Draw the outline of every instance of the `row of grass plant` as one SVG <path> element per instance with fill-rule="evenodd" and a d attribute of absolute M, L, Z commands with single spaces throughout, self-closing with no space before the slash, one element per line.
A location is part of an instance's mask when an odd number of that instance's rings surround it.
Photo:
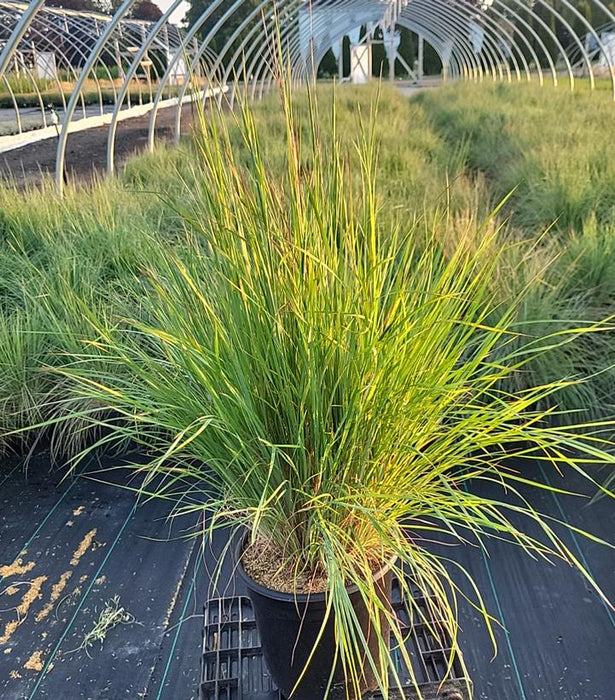
<path fill-rule="evenodd" d="M 0 304 L 0 399 L 3 433 L 51 418 L 51 411 L 58 415 L 71 390 L 52 370 L 64 364 L 68 352 L 82 348 L 89 336 L 86 310 L 101 310 L 111 319 L 117 318 L 118 303 L 114 297 L 117 285 L 137 280 L 158 251 L 179 244 L 183 228 L 176 215 L 156 196 L 114 180 L 106 180 L 87 189 L 71 188 L 62 202 L 57 198 L 51 183 L 23 194 L 9 187 L 0 190 Z M 79 425 L 62 432 L 68 442 L 55 448 L 69 452 L 80 440 Z M 156 157 L 167 163 L 170 152 L 161 151 L 159 156 L 148 159 L 148 167 L 154 168 Z"/>
<path fill-rule="evenodd" d="M 7 93 L 0 94 L 0 109 L 14 109 L 15 102 L 21 108 L 40 108 L 41 98 L 46 108 L 52 106 L 56 108 L 62 108 L 71 98 L 71 91 L 67 90 L 62 94 L 59 90 L 51 88 L 39 92 L 25 92 L 12 95 Z M 80 103 L 87 106 L 103 104 L 112 105 L 116 103 L 117 92 L 109 88 L 104 88 L 100 90 L 83 90 Z M 131 87 L 126 98 L 126 105 L 129 101 L 133 106 L 145 101 L 151 101 L 156 94 L 157 86 L 153 83 L 150 87 L 145 81 L 139 86 Z M 172 86 L 165 89 L 165 97 L 171 97 L 177 95 L 177 88 Z"/>
<path fill-rule="evenodd" d="M 615 224 L 615 146 L 608 127 L 613 115 L 612 98 L 605 92 L 588 93 L 582 90 L 572 93 L 565 87 L 497 84 L 460 84 L 440 90 L 425 92 L 416 98 L 437 131 L 453 147 L 463 143 L 465 149 L 465 163 L 470 170 L 486 173 L 494 197 L 501 198 L 513 192 L 508 209 L 516 225 L 532 237 L 538 229 L 554 226 L 555 230 L 564 234 L 572 230 L 580 232 L 595 219 L 600 224 Z"/>
<path fill-rule="evenodd" d="M 519 260 L 494 280 L 494 293 L 503 299 L 516 293 L 531 281 L 532 288 L 524 306 L 519 311 L 519 328 L 533 344 L 550 332 L 565 331 L 580 322 L 609 322 L 615 313 L 615 148 L 608 125 L 612 120 L 613 104 L 607 93 L 570 92 L 562 87 L 464 84 L 420 95 L 416 100 L 436 131 L 463 160 L 463 171 L 483 182 L 485 199 L 494 206 L 503 198 L 508 197 L 501 216 L 508 222 L 502 236 L 530 242 L 519 247 Z M 515 378 L 523 384 L 547 382 L 558 377 L 583 377 L 586 381 L 571 385 L 560 397 L 561 404 L 572 411 L 589 410 L 594 414 L 613 414 L 615 338 L 611 332 L 580 337 L 554 349 Z"/>

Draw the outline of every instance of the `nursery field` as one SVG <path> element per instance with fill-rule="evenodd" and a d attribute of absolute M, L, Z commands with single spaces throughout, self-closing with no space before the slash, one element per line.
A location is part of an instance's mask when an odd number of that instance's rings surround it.
<path fill-rule="evenodd" d="M 607 129 L 612 116 L 608 95 L 598 93 L 591 97 L 546 87 L 457 85 L 420 95 L 410 102 L 388 88 L 381 88 L 377 126 L 379 203 L 384 224 L 410 223 L 435 235 L 445 251 L 460 243 L 476 247 L 488 232 L 497 231 L 495 245 L 511 246 L 493 274 L 493 296 L 502 302 L 523 294 L 516 321 L 520 343 L 553 345 L 548 353 L 540 354 L 513 377 L 518 388 L 564 379 L 571 381 L 556 394 L 558 408 L 572 412 L 577 422 L 585 417 L 610 415 L 614 393 L 613 340 L 608 323 L 615 310 L 615 147 Z M 90 187 L 72 186 L 63 201 L 58 201 L 51 182 L 22 193 L 6 185 L 0 189 L 0 290 L 3 314 L 0 318 L 0 434 L 8 445 L 33 437 L 7 436 L 10 431 L 60 415 L 71 396 L 69 382 L 49 369 L 61 366 L 70 351 L 88 353 L 88 311 L 101 312 L 110 324 L 127 314 L 126 303 L 136 307 L 147 272 L 171 249 L 189 256 L 201 197 L 209 185 L 199 171 L 198 156 L 189 138 L 178 149 L 166 148 L 130 161 L 118 179 L 97 181 Z M 361 119 L 366 120 L 378 90 L 345 88 L 338 94 L 338 135 L 350 146 Z M 274 98 L 256 106 L 256 120 L 262 127 L 263 148 L 273 171 L 280 171 L 285 157 L 283 117 Z M 79 432 L 64 426 L 50 429 L 54 444 L 65 449 L 79 440 Z M 601 330 L 581 336 L 567 332 L 581 325 Z M 331 97 L 330 87 L 320 95 L 324 105 Z M 319 128 L 328 129 L 326 115 Z"/>
<path fill-rule="evenodd" d="M 277 349 L 230 307 L 226 326 L 199 326 L 198 306 L 211 279 L 199 272 L 210 256 L 232 267 L 238 261 L 205 243 L 214 213 L 218 237 L 247 224 L 249 205 L 233 199 L 233 215 L 212 192 L 245 185 L 240 177 L 223 180 L 225 153 L 246 164 L 245 186 L 261 193 L 262 181 L 277 182 L 270 201 L 254 201 L 256 227 L 266 247 L 266 221 L 283 230 L 306 225 L 296 192 L 320 175 L 321 161 L 302 150 L 294 179 L 283 180 L 294 155 L 280 103 L 273 95 L 253 108 L 253 120 L 227 114 L 228 140 L 214 153 L 207 144 L 218 134 L 215 125 L 185 138 L 181 145 L 131 159 L 117 178 L 71 184 L 61 201 L 49 181 L 25 190 L 6 184 L 0 188 L 0 441 L 5 458 L 0 464 L 0 501 L 5 502 L 0 549 L 6 587 L 0 594 L 0 668 L 8 679 L 1 694 L 9 698 L 57 695 L 74 674 L 85 675 L 112 697 L 145 691 L 153 697 L 193 697 L 198 676 L 199 612 L 206 588 L 203 555 L 186 536 L 199 527 L 199 489 L 191 486 L 194 475 L 191 441 L 200 439 L 197 381 L 181 384 L 182 374 L 165 373 L 181 353 L 197 377 L 198 336 L 181 335 L 192 324 L 224 341 L 235 334 L 252 338 L 255 358 Z M 610 496 L 589 500 L 611 476 L 595 438 L 610 435 L 615 408 L 615 144 L 610 136 L 614 107 L 607 93 L 573 94 L 552 87 L 457 84 L 420 94 L 408 101 L 392 87 L 323 88 L 295 96 L 297 142 L 334 139 L 348 159 L 338 162 L 340 178 L 357 197 L 349 206 L 332 186 L 309 194 L 327 200 L 327 211 L 343 222 L 361 210 L 378 219 L 378 234 L 393 241 L 411 239 L 417 251 L 405 261 L 409 278 L 439 285 L 451 268 L 479 279 L 489 311 L 475 310 L 461 364 L 485 351 L 490 388 L 476 400 L 500 404 L 517 395 L 524 407 L 503 420 L 508 436 L 514 435 L 528 407 L 564 446 L 554 461 L 564 464 L 587 438 L 589 480 L 547 469 L 530 449 L 520 470 L 520 493 L 557 525 L 568 522 L 578 529 L 562 535 L 580 568 L 611 596 L 615 557 L 610 549 L 582 536 L 582 529 L 609 540 L 615 512 Z M 579 572 L 520 555 L 529 542 L 521 537 L 513 554 L 500 542 L 458 553 L 458 563 L 472 572 L 489 610 L 505 626 L 495 631 L 500 653 L 494 662 L 481 613 L 466 606 L 461 612 L 461 643 L 478 698 L 607 698 L 615 679 L 607 677 L 615 628 L 608 606 Z M 82 585 L 88 603 L 50 591 L 49 630 L 21 617 L 11 576 L 34 557 L 39 588 L 69 579 L 85 552 L 92 561 Z M 136 451 L 142 464 L 152 441 L 168 439 L 180 454 L 181 470 L 161 492 L 164 499 L 147 501 L 165 467 L 165 453 L 149 475 L 94 469 L 96 458 L 111 468 Z M 130 615 L 89 648 L 82 639 L 116 590 Z M 187 426 L 169 439 L 155 420 L 166 411 L 175 411 Z M 130 664 L 130 638 L 139 672 L 124 688 L 125 675 L 104 670 Z M 163 523 L 178 490 L 184 515 L 167 531 Z M 452 276 L 446 302 L 465 310 L 461 283 Z M 121 564 L 120 553 L 139 556 L 134 588 Z M 515 499 L 493 480 L 479 485 L 491 499 Z M 368 164 L 354 141 L 366 138 L 378 154 L 374 166 Z M 143 388 L 131 413 L 124 393 L 135 381 Z M 357 174 L 373 167 L 374 189 L 366 194 Z M 63 573 L 50 552 L 54 548 L 76 564 Z M 156 370 L 148 353 L 157 347 L 149 334 L 166 346 Z M 77 456 L 76 469 L 92 478 L 60 481 Z M 317 302 L 327 296 L 316 282 L 301 288 Z M 560 490 L 525 493 L 526 479 Z M 23 502 L 37 515 L 27 524 L 14 507 Z M 285 365 L 274 381 L 300 382 Z M 500 445 L 479 436 L 478 449 L 487 453 Z M 236 286 L 250 299 L 249 270 Z M 238 368 L 220 361 L 220 381 Z M 506 328 L 492 341 L 485 336 L 488 327 Z M 579 605 L 564 616 L 556 602 Z M 173 575 L 157 576 L 162 558 Z M 584 493 L 581 509 L 568 490 Z M 477 435 L 489 434 L 488 423 L 477 425 Z M 514 370 L 500 373 L 500 366 L 513 362 Z M 135 493 L 147 504 L 135 510 Z M 426 424 L 423 449 L 431 449 Z M 540 537 L 539 523 L 533 522 L 532 536 Z M 122 347 L 118 337 L 137 338 Z M 149 391 L 159 404 L 146 405 Z M 193 646 L 195 663 L 185 661 Z M 170 342 L 172 330 L 184 340 Z"/>
<path fill-rule="evenodd" d="M 4 184 L 8 180 L 13 186 L 23 190 L 36 185 L 42 180 L 50 179 L 54 176 L 57 151 L 57 139 L 50 138 L 15 149 L 0 154 L 0 179 Z M 71 134 L 68 138 L 65 169 L 68 175 L 82 185 L 89 183 L 94 173 L 105 173 L 107 164 L 107 127 L 96 127 Z M 149 118 L 147 115 L 124 120 L 118 126 L 115 154 L 118 167 L 141 151 L 145 150 L 148 142 Z M 172 139 L 175 109 L 162 108 L 157 121 L 156 138 L 162 141 Z M 190 104 L 182 108 L 182 132 L 189 131 L 194 115 L 194 111 Z"/>

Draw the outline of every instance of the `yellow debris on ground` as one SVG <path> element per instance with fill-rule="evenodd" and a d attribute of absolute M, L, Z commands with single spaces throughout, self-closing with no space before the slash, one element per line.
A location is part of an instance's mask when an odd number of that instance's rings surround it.
<path fill-rule="evenodd" d="M 87 533 L 75 551 L 70 561 L 71 566 L 76 566 L 79 562 L 79 561 L 89 548 L 92 544 L 97 532 L 96 527 Z"/>
<path fill-rule="evenodd" d="M 42 651 L 40 650 L 34 652 L 30 657 L 24 664 L 25 669 L 39 672 L 43 670 L 44 666 L 42 659 Z"/>

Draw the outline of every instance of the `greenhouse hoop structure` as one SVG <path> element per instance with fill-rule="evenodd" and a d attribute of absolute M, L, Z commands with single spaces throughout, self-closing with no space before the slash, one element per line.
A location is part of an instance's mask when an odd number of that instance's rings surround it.
<path fill-rule="evenodd" d="M 400 70 L 418 85 L 425 77 L 424 63 L 427 50 L 439 62 L 439 80 L 500 81 L 564 82 L 574 91 L 580 79 L 589 84 L 590 91 L 607 84 L 615 100 L 615 6 L 600 0 L 377 0 L 234 0 L 214 0 L 188 28 L 180 30 L 170 20 L 182 0 L 174 0 L 157 22 L 138 21 L 131 16 L 136 0 L 125 0 L 113 15 L 66 10 L 47 6 L 43 0 L 28 3 L 0 0 L 0 153 L 45 138 L 57 137 L 56 178 L 58 189 L 62 191 L 67 142 L 70 132 L 102 125 L 107 129 L 107 171 L 114 172 L 117 126 L 122 119 L 149 114 L 148 147 L 153 149 L 160 110 L 173 109 L 173 133 L 176 140 L 181 133 L 182 105 L 197 100 L 232 106 L 238 94 L 258 100 L 272 88 L 283 63 L 294 84 L 317 78 L 325 56 L 337 63 L 336 79 L 360 84 L 374 77 L 372 57 L 375 46 L 382 46 L 387 66 L 384 77 L 393 80 Z M 416 50 L 413 61 L 406 60 L 399 50 L 401 32 L 413 34 Z"/>

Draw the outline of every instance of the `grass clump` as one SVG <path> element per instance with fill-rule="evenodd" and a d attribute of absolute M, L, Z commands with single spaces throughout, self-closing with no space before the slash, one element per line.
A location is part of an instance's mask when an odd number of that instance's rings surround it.
<path fill-rule="evenodd" d="M 197 138 L 198 162 L 193 172 L 195 194 L 186 226 L 191 235 L 185 251 L 159 256 L 140 280 L 143 291 L 139 312 L 114 325 L 92 313 L 89 350 L 73 353 L 59 375 L 71 383 L 82 402 L 68 416 L 106 428 L 97 446 L 132 439 L 146 446 L 152 461 L 135 467 L 146 474 L 143 492 L 174 499 L 182 484 L 193 484 L 180 498 L 179 510 L 211 512 L 210 529 L 223 525 L 249 529 L 251 541 L 268 540 L 281 554 L 279 567 L 295 591 L 300 580 L 324 579 L 336 630 L 337 648 L 350 688 L 358 689 L 365 641 L 346 587 L 356 585 L 374 623 L 382 658 L 370 662 L 382 688 L 387 689 L 391 663 L 382 619 L 394 622 L 378 594 L 371 574 L 383 562 L 398 557 L 395 571 L 408 570 L 434 606 L 446 610 L 445 623 L 455 651 L 458 647 L 457 611 L 464 571 L 425 546 L 434 537 L 451 537 L 459 543 L 491 536 L 507 539 L 536 556 L 561 558 L 577 567 L 592 586 L 593 580 L 548 523 L 517 494 L 517 483 L 547 488 L 520 476 L 509 460 L 541 459 L 545 464 L 586 474 L 587 465 L 612 463 L 606 442 L 591 432 L 577 437 L 573 428 L 550 425 L 549 403 L 566 382 L 537 385 L 512 393 L 501 387 L 544 349 L 518 352 L 514 322 L 522 296 L 503 305 L 492 295 L 492 280 L 509 249 L 498 251 L 489 232 L 452 245 L 407 220 L 391 228 L 379 198 L 375 107 L 365 116 L 350 150 L 339 135 L 334 101 L 331 114 L 308 96 L 307 131 L 301 136 L 291 98 L 285 93 L 280 105 L 284 115 L 285 169 L 270 168 L 257 124 L 247 107 L 234 126 L 214 115 Z M 500 483 L 519 499 L 479 496 L 472 487 L 481 481 Z M 473 603 L 491 632 L 492 621 L 472 580 Z M 519 515 L 539 526 L 543 539 L 529 536 L 518 522 Z M 89 405 L 102 406 L 106 413 L 93 417 Z"/>
<path fill-rule="evenodd" d="M 137 279 L 163 241 L 147 232 L 162 210 L 158 203 L 128 195 L 119 183 L 110 181 L 90 189 L 70 192 L 65 201 L 59 201 L 49 187 L 30 192 L 25 198 L 9 188 L 0 190 L 0 235 L 3 244 L 0 253 L 0 402 L 2 408 L 1 428 L 4 435 L 28 425 L 38 424 L 61 414 L 63 405 L 70 399 L 70 390 L 65 381 L 49 370 L 65 364 L 67 353 L 83 349 L 83 343 L 90 333 L 88 314 L 95 311 L 113 320 L 120 306 L 114 295 L 119 283 Z M 81 442 L 79 425 L 72 425 L 72 431 L 62 431 L 63 444 L 55 443 L 56 452 L 64 453 Z M 28 443 L 32 436 L 23 436 Z"/>
<path fill-rule="evenodd" d="M 516 240 L 517 252 L 510 261 L 505 261 L 493 285 L 493 294 L 503 301 L 527 290 L 524 304 L 518 309 L 516 330 L 533 347 L 551 343 L 545 337 L 557 332 L 568 334 L 568 342 L 536 357 L 523 371 L 516 374 L 512 388 L 567 378 L 571 382 L 557 397 L 559 406 L 570 411 L 571 421 L 586 416 L 613 415 L 613 389 L 615 385 L 612 323 L 615 313 L 613 246 L 615 203 L 615 151 L 607 126 L 612 118 L 612 102 L 606 93 L 574 93 L 549 87 L 494 85 L 460 85 L 419 95 L 417 99 L 438 134 L 463 157 L 468 177 L 474 172 L 482 188 L 482 200 L 494 204 L 507 197 L 502 213 L 508 221 L 501 234 L 502 241 Z M 601 324 L 604 332 L 579 335 L 569 334 L 575 326 Z"/>
<path fill-rule="evenodd" d="M 529 86 L 471 86 L 460 84 L 408 100 L 390 87 L 341 88 L 336 95 L 336 115 L 321 110 L 317 130 L 325 141 L 334 135 L 346 154 L 346 175 L 357 198 L 361 188 L 361 156 L 353 143 L 377 96 L 381 117 L 373 126 L 375 195 L 380 203 L 379 224 L 382 230 L 395 230 L 400 224 L 413 228 L 416 248 L 437 245 L 443 257 L 451 257 L 460 243 L 478 251 L 488 235 L 497 263 L 489 286 L 497 309 L 508 308 L 511 299 L 524 298 L 515 310 L 516 345 L 549 347 L 549 353 L 531 353 L 531 359 L 505 380 L 510 392 L 565 380 L 567 384 L 551 399 L 574 420 L 613 414 L 613 335 L 608 329 L 613 314 L 614 262 L 608 198 L 592 162 L 598 159 L 598 147 L 606 154 L 602 164 L 608 170 L 610 147 L 606 142 L 611 113 L 597 96 L 578 98 L 547 87 L 541 92 Z M 44 368 L 62 367 L 69 353 L 82 349 L 92 327 L 84 308 L 112 323 L 141 314 L 146 275 L 169 250 L 185 259 L 193 254 L 193 221 L 204 216 L 199 148 L 193 138 L 185 140 L 179 148 L 162 148 L 129 161 L 119 179 L 96 182 L 89 188 L 70 187 L 63 203 L 57 200 L 50 185 L 21 194 L 7 185 L 0 189 L 0 236 L 5 244 L 0 254 L 0 369 L 0 433 L 5 434 L 61 415 L 69 397 L 65 380 Z M 285 118 L 274 95 L 255 105 L 252 114 L 266 171 L 276 178 L 284 178 L 288 159 Z M 595 180 L 570 197 L 585 207 L 572 217 L 533 208 L 534 192 L 549 192 L 557 170 L 571 187 L 576 166 L 595 173 Z M 292 96 L 295 126 L 301 144 L 313 138 L 308 95 L 300 92 Z M 252 157 L 241 131 L 228 123 L 228 142 L 240 164 L 249 168 Z M 300 150 L 299 173 L 308 177 L 315 166 L 310 148 Z M 563 146 L 573 139 L 594 139 L 598 146 L 570 154 Z M 602 331 L 575 337 L 574 327 L 602 325 Z M 325 85 L 317 90 L 321 100 L 332 100 L 333 88 Z M 514 186 L 514 191 L 494 218 L 489 215 Z M 70 431 L 62 429 L 63 452 L 81 443 L 66 443 Z M 581 133 L 581 124 L 594 123 L 591 137 Z M 550 337 L 559 331 L 567 343 L 551 343 Z M 561 118 L 573 111 L 572 121 Z M 50 396 L 57 400 L 51 411 Z"/>

